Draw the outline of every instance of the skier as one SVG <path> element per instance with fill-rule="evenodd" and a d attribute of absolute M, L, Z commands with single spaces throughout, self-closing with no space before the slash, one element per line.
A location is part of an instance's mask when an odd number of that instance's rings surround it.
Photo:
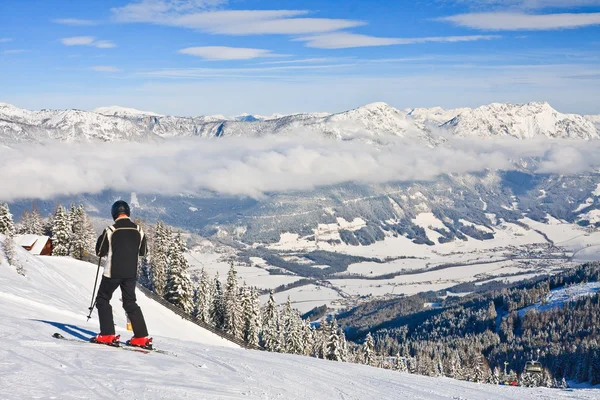
<path fill-rule="evenodd" d="M 120 337 L 115 335 L 115 331 L 112 310 L 110 303 L 113 292 L 119 287 L 121 287 L 123 306 L 132 325 L 134 335 L 127 343 L 134 346 L 151 348 L 152 338 L 148 337 L 147 327 L 141 310 L 136 301 L 135 289 L 136 284 L 138 256 L 145 256 L 147 251 L 146 238 L 142 229 L 130 220 L 130 207 L 125 201 L 119 200 L 112 205 L 111 214 L 115 223 L 105 229 L 96 244 L 96 254 L 101 257 L 108 256 L 96 300 L 100 323 L 100 332 L 91 342 L 113 345 L 118 345 Z"/>

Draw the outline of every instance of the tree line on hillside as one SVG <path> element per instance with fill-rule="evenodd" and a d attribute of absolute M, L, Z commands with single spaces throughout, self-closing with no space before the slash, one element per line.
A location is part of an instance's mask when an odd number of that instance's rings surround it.
<path fill-rule="evenodd" d="M 42 218 L 35 207 L 30 211 L 24 211 L 19 222 L 15 224 L 13 217 L 7 204 L 0 204 L 0 232 L 7 237 L 9 243 L 5 242 L 9 263 L 13 264 L 17 262 L 14 255 L 14 235 L 21 235 L 28 234 L 40 236 L 44 235 L 51 238 L 53 247 L 52 254 L 56 256 L 70 256 L 78 260 L 88 259 L 95 254 L 96 235 L 90 219 L 82 205 L 72 205 L 68 211 L 62 205 L 58 205 L 54 214 L 50 214 L 46 219 Z"/>
<path fill-rule="evenodd" d="M 395 317 L 389 312 L 395 309 L 387 302 L 388 312 L 384 310 L 375 320 L 370 307 L 344 315 L 341 322 L 348 327 L 354 321 L 361 321 L 362 327 L 347 330 L 355 340 L 366 332 L 374 335 L 377 353 L 385 357 L 394 357 L 404 361 L 409 372 L 433 376 L 443 376 L 471 381 L 493 383 L 509 381 L 525 386 L 564 386 L 566 380 L 600 384 L 600 293 L 592 294 L 545 311 L 526 308 L 536 304 L 544 304 L 551 290 L 598 281 L 600 277 L 600 263 L 588 263 L 536 282 L 523 283 L 497 291 L 444 300 L 431 294 L 428 301 L 439 301 L 437 308 L 423 310 L 423 297 L 416 296 L 410 301 L 398 299 L 404 306 Z M 543 367 L 541 372 L 533 372 L 525 367 L 532 361 L 539 361 Z M 363 322 L 360 313 L 369 314 Z"/>
<path fill-rule="evenodd" d="M 269 351 L 310 356 L 337 361 L 371 360 L 373 349 L 373 341 L 364 346 L 349 346 L 344 334 L 334 318 L 324 322 L 317 327 L 307 319 L 303 319 L 298 311 L 294 309 L 289 298 L 283 307 L 276 304 L 273 290 L 269 294 L 269 299 L 262 308 L 259 299 L 260 292 L 257 288 L 248 286 L 245 282 L 240 285 L 235 265 L 231 263 L 224 286 L 218 274 L 211 278 L 204 268 L 196 280 L 192 279 L 188 270 L 188 264 L 183 254 L 187 250 L 180 234 L 174 234 L 171 228 L 159 221 L 156 225 L 147 227 L 149 251 L 147 256 L 142 259 L 139 274 L 139 282 L 146 287 L 199 320 L 242 340 L 252 346 L 260 346 Z"/>

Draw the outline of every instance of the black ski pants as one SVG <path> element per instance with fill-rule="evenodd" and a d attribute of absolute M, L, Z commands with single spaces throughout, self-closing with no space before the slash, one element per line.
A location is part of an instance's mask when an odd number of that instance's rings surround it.
<path fill-rule="evenodd" d="M 136 278 L 130 278 L 122 279 L 120 278 L 108 278 L 103 275 L 96 299 L 96 308 L 97 306 L 100 322 L 100 335 L 114 335 L 115 333 L 113 314 L 110 301 L 115 290 L 120 286 L 122 294 L 123 307 L 128 316 L 132 326 L 135 337 L 144 337 L 148 336 L 146 324 L 140 307 L 137 305 L 135 292 L 136 284 Z"/>

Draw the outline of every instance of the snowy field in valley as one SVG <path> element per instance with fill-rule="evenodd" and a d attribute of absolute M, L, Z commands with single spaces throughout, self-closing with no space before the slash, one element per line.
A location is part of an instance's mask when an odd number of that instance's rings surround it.
<path fill-rule="evenodd" d="M 27 277 L 18 276 L 13 267 L 0 263 L 0 374 L 0 399 L 180 399 L 298 399 L 302 400 L 325 399 L 367 400 L 418 399 L 426 400 L 459 399 L 479 400 L 498 399 L 598 399 L 598 391 L 593 389 L 573 390 L 531 389 L 475 384 L 443 378 L 432 378 L 383 370 L 361 365 L 324 361 L 306 357 L 251 351 L 238 348 L 186 321 L 139 294 L 139 300 L 157 347 L 176 353 L 177 357 L 160 354 L 144 354 L 91 344 L 61 341 L 51 338 L 51 334 L 57 331 L 70 338 L 89 338 L 97 329 L 96 314 L 88 323 L 85 318 L 96 269 L 94 265 L 63 258 L 34 258 L 19 248 L 18 257 L 27 270 Z M 126 338 L 125 322 L 117 291 L 112 301 L 118 332 Z"/>
<path fill-rule="evenodd" d="M 582 262 L 600 259 L 600 232 L 549 217 L 546 224 L 527 218 L 520 219 L 519 224 L 503 222 L 492 224 L 497 218 L 490 213 L 490 222 L 493 230 L 486 226 L 476 225 L 483 232 L 494 232 L 494 240 L 479 240 L 471 238 L 433 246 L 419 245 L 405 237 L 388 235 L 385 239 L 368 246 L 355 246 L 336 244 L 326 241 L 339 239 L 339 229 L 357 230 L 364 226 L 364 221 L 357 219 L 351 222 L 338 218 L 338 224 L 320 225 L 314 234 L 319 240 L 313 241 L 295 234 L 283 233 L 279 242 L 268 246 L 273 250 L 292 252 L 285 259 L 302 261 L 301 252 L 323 250 L 357 256 L 376 258 L 384 262 L 360 262 L 349 265 L 346 271 L 327 280 L 347 297 L 368 295 L 379 296 L 404 294 L 408 295 L 431 290 L 441 290 L 462 283 L 475 281 L 479 284 L 492 281 L 514 282 L 549 273 L 554 273 Z M 341 300 L 345 304 L 352 304 L 338 293 L 332 299 L 330 291 L 319 292 L 294 288 L 278 294 L 278 298 L 291 297 L 293 303 L 303 309 L 302 303 L 326 304 L 336 308 Z M 424 229 L 430 239 L 435 241 L 439 235 L 433 228 L 441 228 L 444 224 L 431 213 L 421 213 L 412 221 Z M 272 282 L 261 286 L 266 288 L 279 286 L 281 275 L 267 276 L 262 271 L 261 278 Z M 259 259 L 252 264 L 266 271 L 270 265 Z M 396 274 L 400 276 L 385 278 L 385 274 Z M 288 276 L 290 282 L 294 281 L 294 276 Z M 462 221 L 466 226 L 470 221 Z M 350 280 L 348 274 L 354 275 Z"/>
<path fill-rule="evenodd" d="M 354 246 L 342 244 L 332 244 L 331 240 L 339 240 L 339 229 L 356 230 L 365 226 L 366 222 L 359 218 L 349 222 L 339 217 L 336 224 L 320 224 L 314 232 L 316 240 L 309 240 L 296 234 L 283 233 L 279 242 L 268 246 L 273 251 L 280 251 L 281 259 L 302 264 L 311 263 L 302 255 L 309 251 L 322 250 L 349 255 L 375 258 L 382 262 L 360 262 L 348 265 L 347 270 L 327 279 L 333 286 L 329 288 L 313 285 L 307 285 L 277 293 L 276 300 L 280 303 L 290 297 L 294 306 L 304 312 L 315 306 L 326 305 L 333 308 L 353 304 L 352 297 L 365 296 L 408 295 L 431 290 L 441 290 L 466 282 L 483 283 L 493 281 L 513 282 L 559 271 L 582 262 L 600 260 L 600 231 L 586 228 L 549 217 L 546 224 L 527 218 L 520 219 L 519 224 L 496 221 L 494 214 L 488 214 L 491 227 L 476 225 L 483 232 L 494 232 L 494 240 L 478 240 L 469 237 L 467 241 L 458 240 L 433 246 L 419 245 L 404 236 L 395 237 L 388 233 L 386 239 L 367 246 Z M 264 259 L 250 256 L 250 265 L 236 264 L 240 282 L 263 289 L 271 289 L 298 281 L 302 277 L 269 265 Z M 224 282 L 234 251 L 228 248 L 217 248 L 212 244 L 196 247 L 186 256 L 194 274 L 204 267 L 212 278 L 217 272 Z M 431 213 L 420 213 L 412 221 L 424 229 L 430 239 L 435 241 L 439 235 L 433 228 L 441 228 L 444 224 Z M 470 221 L 462 220 L 462 224 L 469 225 Z M 270 270 L 277 270 L 278 274 L 270 274 Z M 388 274 L 398 274 L 392 278 Z"/>

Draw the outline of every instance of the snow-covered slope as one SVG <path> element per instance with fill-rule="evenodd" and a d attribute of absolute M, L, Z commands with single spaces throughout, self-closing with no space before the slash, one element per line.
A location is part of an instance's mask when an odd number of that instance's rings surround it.
<path fill-rule="evenodd" d="M 408 110 L 407 116 L 417 121 L 426 125 L 437 126 L 441 125 L 449 121 L 464 112 L 472 111 L 468 108 L 449 109 L 449 110 L 439 107 L 434 107 L 432 108 L 416 108 Z"/>
<path fill-rule="evenodd" d="M 136 109 L 117 106 L 111 106 L 107 107 L 98 107 L 92 111 L 96 113 L 108 116 L 115 116 L 128 118 L 129 117 L 154 116 L 162 116 L 162 115 L 147 111 L 141 111 Z"/>
<path fill-rule="evenodd" d="M 600 131 L 600 115 L 588 115 L 584 116 L 585 119 L 591 122 L 595 125 L 597 130 Z"/>
<path fill-rule="evenodd" d="M 23 249 L 17 248 L 19 263 L 25 267 L 27 277 L 23 277 L 15 273 L 13 268 L 0 263 L 0 310 L 4 309 L 7 304 L 18 305 L 20 317 L 35 320 L 46 320 L 63 324 L 73 324 L 90 331 L 96 331 L 98 327 L 97 314 L 95 310 L 89 324 L 86 319 L 97 266 L 65 257 L 34 257 Z M 194 341 L 207 344 L 234 347 L 238 346 L 183 319 L 176 314 L 138 292 L 138 302 L 143 311 L 151 334 Z M 124 328 L 126 324 L 125 314 L 120 303 L 120 291 L 116 290 L 112 302 L 117 328 L 125 337 L 128 333 Z"/>
<path fill-rule="evenodd" d="M 555 110 L 547 102 L 532 102 L 527 104 L 515 105 L 511 104 L 495 103 L 468 111 L 464 111 L 442 126 L 448 128 L 456 135 L 465 137 L 508 136 L 524 139 L 537 137 L 583 139 L 597 139 L 600 135 L 592 122 L 579 115 L 571 114 L 563 114 Z"/>
<path fill-rule="evenodd" d="M 599 292 L 600 292 L 600 282 L 591 282 L 587 283 L 581 284 L 561 288 L 553 290 L 547 295 L 545 301 L 529 307 L 527 307 L 519 311 L 520 316 L 531 310 L 542 312 L 553 308 L 562 307 L 569 302 L 581 299 L 587 296 L 591 296 Z"/>
<path fill-rule="evenodd" d="M 223 347 L 214 338 L 203 336 L 196 326 L 184 326 L 181 321 L 171 319 L 142 299 L 140 301 L 158 346 L 178 355 L 143 354 L 97 345 L 59 341 L 49 336 L 57 331 L 70 338 L 89 337 L 96 328 L 97 321 L 85 322 L 86 305 L 84 301 L 90 290 L 78 281 L 94 270 L 93 266 L 64 259 L 34 259 L 19 249 L 19 257 L 27 269 L 27 277 L 22 277 L 4 262 L 0 262 L 0 359 L 0 399 L 57 398 L 118 399 L 306 399 L 374 399 L 387 400 L 404 398 L 429 400 L 454 399 L 590 399 L 597 398 L 597 390 L 562 391 L 542 388 L 529 389 L 476 384 L 442 378 L 432 378 L 389 371 L 359 365 L 318 360 L 313 358 Z M 120 318 L 116 322 L 121 333 L 124 320 Z M 116 294 L 112 304 L 117 305 L 119 299 Z M 115 314 L 119 315 L 119 309 L 115 307 Z"/>
<path fill-rule="evenodd" d="M 511 136 L 523 139 L 541 136 L 556 138 L 589 139 L 599 137 L 594 121 L 598 124 L 595 116 L 584 117 L 572 114 L 562 114 L 553 109 L 546 103 L 531 103 L 523 105 L 501 104 L 496 103 L 474 109 L 465 108 L 450 110 L 439 108 L 398 110 L 385 103 L 378 102 L 337 114 L 311 113 L 267 117 L 246 115 L 230 118 L 220 115 L 192 117 L 165 116 L 150 112 L 114 106 L 98 108 L 90 112 L 78 110 L 52 110 L 30 111 L 0 102 L 0 142 L 37 141 L 52 139 L 65 141 L 86 140 L 118 141 L 141 140 L 179 136 L 219 137 L 234 136 L 245 136 L 256 137 L 294 132 L 310 132 L 338 139 L 400 137 L 414 138 L 428 144 L 440 143 L 440 133 L 446 130 L 459 136 L 476 137 L 499 136 Z"/>

